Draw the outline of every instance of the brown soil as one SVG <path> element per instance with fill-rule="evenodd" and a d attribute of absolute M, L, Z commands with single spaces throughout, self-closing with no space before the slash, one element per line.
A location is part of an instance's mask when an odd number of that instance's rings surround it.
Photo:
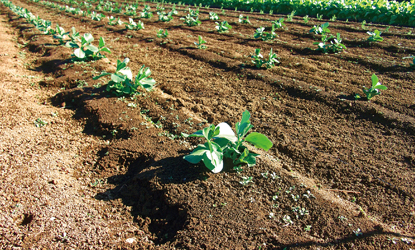
<path fill-rule="evenodd" d="M 145 30 L 128 31 L 122 26 L 108 26 L 106 21 L 97 22 L 35 3 L 16 1 L 12 2 L 68 30 L 73 26 L 82 34 L 90 31 L 95 38 L 104 37 L 112 52 L 107 59 L 84 63 L 71 63 L 71 51 L 1 6 L 1 112 L 2 116 L 0 154 L 2 185 L 0 200 L 2 207 L 0 244 L 6 248 L 93 248 L 278 249 L 290 248 L 301 249 L 411 249 L 415 237 L 414 173 L 415 157 L 415 99 L 414 74 L 405 57 L 414 53 L 413 29 L 393 26 L 382 34 L 384 42 L 370 44 L 366 42 L 367 35 L 358 22 L 330 22 L 331 33 L 340 32 L 347 50 L 338 54 L 321 54 L 312 43 L 320 39 L 307 33 L 312 26 L 323 21 L 312 20 L 306 25 L 300 18 L 286 24 L 286 29 L 278 31 L 278 38 L 271 42 L 252 39 L 256 28 L 270 25 L 270 21 L 281 17 L 229 11 L 212 10 L 234 27 L 229 33 L 218 34 L 208 16 L 210 9 L 201 8 L 202 26 L 188 27 L 177 17 L 169 23 L 158 22 L 156 16 L 149 20 L 143 19 Z M 191 133 L 212 123 L 227 122 L 233 126 L 247 108 L 251 113 L 254 130 L 268 136 L 275 145 L 269 152 L 261 152 L 256 165 L 238 173 L 231 170 L 212 175 L 203 165 L 192 165 L 182 159 L 199 141 L 195 139 L 185 140 L 180 137 L 181 132 Z M 106 79 L 92 80 L 92 76 L 115 70 L 116 59 L 130 58 L 130 67 L 135 74 L 143 64 L 150 68 L 157 85 L 155 91 L 118 99 L 105 92 Z M 250 58 L 256 47 L 266 56 L 272 47 L 282 62 L 272 69 L 255 69 Z M 368 102 L 363 99 L 353 100 L 354 93 L 362 94 L 361 87 L 370 85 L 373 72 L 388 89 Z M 199 34 L 207 41 L 207 50 L 199 50 L 193 45 Z M 253 25 L 239 24 L 237 18 L 240 13 L 249 16 Z M 156 38 L 158 29 L 169 29 L 168 39 Z M 254 177 L 252 184 L 240 185 L 242 175 Z M 45 127 L 35 127 L 34 122 L 39 117 L 49 122 Z M 385 30 L 386 26 L 368 25 L 369 30 Z M 185 6 L 178 6 L 179 16 L 184 16 Z M 309 212 L 302 216 L 296 209 L 304 209 Z M 124 22 L 129 17 L 119 15 Z"/>

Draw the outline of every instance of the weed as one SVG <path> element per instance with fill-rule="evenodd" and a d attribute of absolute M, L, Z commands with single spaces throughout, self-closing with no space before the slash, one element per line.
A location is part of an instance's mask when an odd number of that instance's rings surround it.
<path fill-rule="evenodd" d="M 45 121 L 40 118 L 37 118 L 34 122 L 35 126 L 38 127 L 42 127 L 47 125 L 49 123 Z"/>

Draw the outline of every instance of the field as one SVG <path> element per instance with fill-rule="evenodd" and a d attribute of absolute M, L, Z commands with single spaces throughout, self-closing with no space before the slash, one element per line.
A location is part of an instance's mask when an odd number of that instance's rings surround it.
<path fill-rule="evenodd" d="M 410 27 L 325 19 L 295 17 L 291 20 L 285 15 L 199 7 L 200 25 L 188 26 L 182 20 L 195 6 L 138 2 L 137 12 L 130 16 L 104 11 L 98 2 L 74 6 L 86 12 L 87 8 L 127 22 L 130 17 L 143 23 L 144 29 L 130 30 L 124 25 L 108 25 L 108 18 L 93 21 L 90 14 L 73 14 L 63 2 L 14 0 L 12 4 L 26 9 L 36 16 L 51 21 L 53 30 L 58 25 L 68 32 L 73 26 L 79 34 L 91 33 L 96 47 L 101 36 L 112 53 L 103 53 L 106 57 L 99 60 L 73 60 L 74 49 L 45 34 L 28 21 L 1 4 L 0 12 L 25 55 L 24 67 L 39 78 L 33 78 L 24 88 L 47 93 L 39 102 L 66 113 L 66 118 L 81 125 L 80 138 L 87 138 L 84 147 L 81 139 L 77 140 L 79 152 L 65 167 L 66 177 L 70 183 L 57 196 L 66 196 L 65 223 L 59 232 L 38 216 L 47 208 L 50 214 L 59 207 L 50 205 L 28 206 L 30 202 L 43 204 L 41 196 L 34 201 L 25 201 L 24 195 L 33 196 L 29 190 L 23 194 L 12 193 L 20 184 L 5 189 L 0 199 L 5 213 L 12 219 L 2 218 L 0 244 L 6 248 L 14 247 L 60 249 L 68 248 L 181 249 L 414 249 L 415 231 L 415 92 L 413 59 L 405 57 L 415 55 L 415 35 Z M 252 130 L 266 135 L 274 144 L 268 152 L 249 146 L 250 150 L 259 154 L 256 165 L 235 170 L 227 160 L 223 172 L 214 174 L 201 163 L 191 164 L 183 159 L 202 139 L 182 137 L 182 133 L 190 134 L 211 125 L 226 122 L 234 128 L 246 109 L 251 113 Z M 149 68 L 156 84 L 151 92 L 139 87 L 137 94 L 115 96 L 106 90 L 109 76 L 93 80 L 103 71 L 113 73 L 124 58 L 129 58 L 128 65 L 135 76 L 143 65 Z M 327 22 L 332 35 L 339 33 L 346 49 L 325 53 L 314 43 L 321 41 L 322 35 L 310 32 L 313 27 Z M 279 59 L 272 68 L 256 67 L 251 58 L 258 47 L 266 60 L 271 49 Z M 363 86 L 371 87 L 373 74 L 388 88 L 368 101 L 362 90 Z M 268 34 L 272 34 L 272 22 L 284 18 L 284 27 L 275 29 L 275 36 L 268 40 L 254 37 L 255 31 L 263 26 Z M 3 175 L 13 168 L 14 155 L 3 149 L 0 160 Z M 174 8 L 178 11 L 171 21 L 160 22 L 155 10 L 163 6 L 166 14 Z M 42 124 L 42 120 L 37 120 L 38 128 L 30 121 L 37 133 L 52 133 L 57 123 Z M 56 143 L 50 140 L 37 145 L 33 154 L 40 154 Z M 74 207 L 91 205 L 100 209 L 80 215 Z M 226 32 L 217 32 L 215 25 L 225 20 L 233 27 Z M 149 6 L 154 16 L 150 18 L 138 18 L 145 5 Z M 377 30 L 381 32 L 382 41 L 368 41 L 369 33 Z M 81 197 L 85 204 L 70 206 L 72 196 Z M 41 190 L 57 183 L 46 177 Z M 196 48 L 199 36 L 206 41 L 206 48 Z M 16 201 L 7 195 L 15 195 L 24 209 L 16 209 Z M 167 37 L 156 36 L 160 29 L 169 31 Z M 239 22 L 240 15 L 248 16 L 250 23 Z M 220 20 L 210 20 L 209 12 L 215 12 Z M 63 125 L 62 133 L 75 133 Z M 2 114 L 14 111 L 2 108 Z M 43 120 L 53 119 L 44 113 Z M 2 127 L 1 135 L 6 136 L 6 129 Z M 60 170 L 64 165 L 53 162 Z M 326 44 L 336 43 L 332 37 Z"/>

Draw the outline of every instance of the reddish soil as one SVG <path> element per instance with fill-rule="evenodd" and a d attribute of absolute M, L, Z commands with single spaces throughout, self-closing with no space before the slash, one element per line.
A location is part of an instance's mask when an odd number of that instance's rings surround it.
<path fill-rule="evenodd" d="M 415 216 L 415 100 L 414 73 L 405 57 L 415 53 L 413 29 L 403 27 L 367 25 L 368 30 L 383 30 L 384 42 L 370 44 L 365 40 L 368 36 L 358 22 L 329 22 L 332 34 L 340 33 L 347 50 L 337 54 L 321 54 L 313 43 L 320 38 L 307 32 L 315 25 L 325 22 L 311 19 L 307 25 L 299 18 L 287 23 L 285 29 L 277 31 L 278 37 L 269 43 L 252 38 L 257 27 L 270 27 L 270 20 L 278 20 L 281 16 L 249 13 L 200 8 L 202 26 L 187 27 L 176 16 L 172 22 L 158 22 L 156 14 L 151 20 L 143 19 L 145 30 L 129 31 L 123 26 L 108 26 L 107 20 L 99 22 L 33 3 L 17 0 L 13 4 L 26 8 L 34 14 L 70 30 L 73 26 L 82 34 L 90 31 L 95 38 L 104 37 L 112 52 L 107 59 L 85 63 L 70 62 L 72 50 L 59 45 L 51 36 L 44 35 L 2 5 L 1 10 L 17 32 L 20 43 L 27 42 L 24 51 L 32 53 L 35 59 L 28 63 L 29 69 L 43 73 L 48 78 L 39 82 L 40 87 L 57 93 L 49 100 L 56 106 L 74 110 L 73 118 L 84 122 L 84 133 L 108 142 L 106 146 L 97 145 L 91 150 L 86 150 L 81 154 L 94 158 L 97 162 L 83 162 L 82 167 L 72 174 L 78 178 L 98 179 L 103 182 L 94 189 L 95 199 L 104 202 L 107 209 L 103 220 L 110 217 L 114 206 L 129 210 L 121 219 L 134 223 L 152 242 L 118 243 L 121 248 L 249 249 L 322 249 L 407 249 L 414 248 Z M 182 159 L 200 140 L 180 138 L 182 132 L 191 133 L 212 123 L 228 122 L 233 127 L 247 108 L 251 113 L 254 130 L 268 136 L 274 144 L 270 152 L 261 152 L 255 167 L 245 167 L 242 173 L 229 170 L 216 174 L 210 173 L 202 164 L 193 165 Z M 105 91 L 105 78 L 95 81 L 91 78 L 103 71 L 114 72 L 116 60 L 128 57 L 134 75 L 143 64 L 150 68 L 157 85 L 155 90 L 131 97 L 119 98 L 111 96 Z M 282 62 L 271 69 L 255 69 L 250 58 L 256 48 L 260 48 L 266 58 L 271 47 Z M 353 99 L 355 92 L 363 96 L 361 87 L 370 85 L 373 72 L 388 89 L 370 101 Z M 208 11 L 214 11 L 233 26 L 229 33 L 220 34 L 215 31 L 213 21 L 208 20 Z M 199 34 L 207 41 L 208 49 L 200 50 L 193 45 Z M 169 35 L 167 39 L 156 38 L 158 29 L 168 29 Z M 239 14 L 250 17 L 252 25 L 238 23 Z M 103 236 L 101 246 L 89 245 L 94 248 L 115 246 Z M 241 185 L 242 176 L 253 176 L 253 183 Z M 72 247 L 86 246 L 81 239 L 71 241 Z M 176 6 L 180 16 L 184 16 L 188 6 Z M 32 240 L 27 248 L 41 247 Z M 309 212 L 303 215 L 294 210 L 303 208 Z M 146 3 L 155 11 L 155 4 Z M 119 15 L 124 22 L 128 16 Z M 286 219 L 290 215 L 292 223 Z"/>

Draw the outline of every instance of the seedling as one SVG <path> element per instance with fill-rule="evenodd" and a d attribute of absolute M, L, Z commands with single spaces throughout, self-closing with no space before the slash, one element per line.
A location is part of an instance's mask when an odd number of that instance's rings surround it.
<path fill-rule="evenodd" d="M 287 16 L 287 21 L 291 22 L 292 21 L 296 11 L 295 10 L 293 11 L 288 15 Z"/>
<path fill-rule="evenodd" d="M 48 124 L 49 123 L 45 121 L 40 118 L 39 118 L 35 120 L 34 123 L 36 127 L 42 127 Z"/>
<path fill-rule="evenodd" d="M 117 25 L 121 25 L 125 23 L 121 21 L 119 17 L 116 19 L 115 17 L 111 16 L 107 18 L 109 19 L 108 25 L 113 26 Z"/>
<path fill-rule="evenodd" d="M 169 21 L 173 20 L 173 17 L 171 12 L 170 11 L 167 15 L 165 12 L 161 11 L 159 12 L 157 12 L 159 19 L 159 21 L 165 22 L 169 22 Z"/>
<path fill-rule="evenodd" d="M 277 36 L 275 33 L 275 24 L 272 24 L 271 31 L 272 32 L 265 32 L 265 28 L 263 27 L 257 28 L 255 34 L 254 33 L 254 38 L 260 38 L 264 41 L 271 40 L 275 39 Z"/>
<path fill-rule="evenodd" d="M 238 22 L 244 24 L 251 24 L 250 19 L 249 21 L 249 16 L 246 16 L 245 20 L 242 14 L 240 14 L 239 17 Z"/>
<path fill-rule="evenodd" d="M 206 44 L 206 42 L 199 34 L 198 38 L 198 42 L 194 42 L 194 43 L 198 49 L 206 49 L 207 47 L 207 46 L 203 44 Z"/>
<path fill-rule="evenodd" d="M 215 25 L 216 30 L 220 33 L 224 33 L 230 31 L 228 30 L 232 29 L 232 27 L 227 21 L 224 21 L 220 23 L 219 22 L 215 22 L 216 26 Z"/>
<path fill-rule="evenodd" d="M 303 20 L 306 25 L 309 21 L 309 16 L 307 15 L 303 17 Z"/>
<path fill-rule="evenodd" d="M 340 37 L 340 33 L 337 33 L 337 37 L 336 38 L 332 35 L 328 36 L 327 34 L 323 34 L 322 39 L 321 37 L 321 42 L 314 42 L 313 44 L 318 46 L 318 50 L 322 51 L 324 53 L 333 52 L 331 53 L 336 53 L 340 52 L 344 49 L 346 49 L 346 46 L 340 42 L 343 40 Z M 325 43 L 330 42 L 327 44 Z"/>
<path fill-rule="evenodd" d="M 65 43 L 64 39 L 68 36 L 69 32 L 65 32 L 65 30 L 57 24 L 56 26 L 55 33 L 53 36 L 54 39 L 58 39 L 60 44 L 64 44 Z"/>
<path fill-rule="evenodd" d="M 285 26 L 284 22 L 284 18 L 279 18 L 278 21 L 272 21 L 273 26 L 277 29 L 281 29 Z"/>
<path fill-rule="evenodd" d="M 249 183 L 253 183 L 252 179 L 254 178 L 252 177 L 241 177 L 242 179 L 242 181 L 238 182 L 242 185 L 245 186 L 249 184 Z"/>
<path fill-rule="evenodd" d="M 151 19 L 149 18 L 153 17 L 153 13 L 149 10 L 151 10 L 151 7 L 147 5 L 146 4 L 143 10 L 144 11 L 140 13 L 140 17 L 142 18 Z"/>
<path fill-rule="evenodd" d="M 139 86 L 150 92 L 154 86 L 156 82 L 154 79 L 150 78 L 151 72 L 149 68 L 145 68 L 145 64 L 141 67 L 138 74 L 135 78 L 135 81 L 133 81 L 131 69 L 127 66 L 129 59 L 125 57 L 124 61 L 117 60 L 117 68 L 115 73 L 108 73 L 104 72 L 100 75 L 92 78 L 96 80 L 104 76 L 111 76 L 111 80 L 107 83 L 106 91 L 114 94 L 117 96 L 132 95 L 137 92 Z"/>
<path fill-rule="evenodd" d="M 73 56 L 74 56 L 79 60 L 96 60 L 106 57 L 101 53 L 104 52 L 111 53 L 109 49 L 110 48 L 105 47 L 105 43 L 104 39 L 100 36 L 99 42 L 99 46 L 97 47 L 91 44 L 94 40 L 93 36 L 89 33 L 87 33 L 82 36 L 80 40 L 80 44 L 77 43 L 77 41 L 70 41 L 66 43 L 66 47 L 73 48 L 75 48 Z"/>
<path fill-rule="evenodd" d="M 167 29 L 163 31 L 163 29 L 159 29 L 159 31 L 157 33 L 157 37 L 160 38 L 166 38 L 168 37 L 168 33 Z"/>
<path fill-rule="evenodd" d="M 215 21 L 220 19 L 218 15 L 214 12 L 210 12 L 209 15 L 209 19 Z"/>
<path fill-rule="evenodd" d="M 372 87 L 370 88 L 365 88 L 367 87 L 363 86 L 363 91 L 366 96 L 367 100 L 369 100 L 375 96 L 378 95 L 380 95 L 382 93 L 378 90 L 386 90 L 387 88 L 386 86 L 382 85 L 379 81 L 378 77 L 374 74 L 373 74 L 371 78 L 372 80 Z"/>
<path fill-rule="evenodd" d="M 377 30 L 376 30 L 373 32 L 368 31 L 367 34 L 370 36 L 367 39 L 368 42 L 379 42 L 383 41 L 383 38 L 381 36 L 381 32 Z"/>
<path fill-rule="evenodd" d="M 76 31 L 75 27 L 72 27 L 71 32 L 72 30 L 72 34 L 69 35 L 69 38 L 72 42 L 79 41 L 80 37 L 81 37 L 79 33 L 79 32 Z"/>
<path fill-rule="evenodd" d="M 91 15 L 91 19 L 95 21 L 101 21 L 103 17 L 104 19 L 105 17 L 105 15 L 101 13 L 97 14 L 99 13 L 92 12 Z"/>
<path fill-rule="evenodd" d="M 263 57 L 261 53 L 259 48 L 258 47 L 255 51 L 255 54 L 251 57 L 255 60 L 252 60 L 252 64 L 253 62 L 257 68 L 261 68 L 262 65 L 265 64 L 267 68 L 271 68 L 273 67 L 275 63 L 280 63 L 277 58 L 277 56 L 274 52 L 273 54 L 272 47 L 269 54 L 268 60 L 264 60 L 262 59 Z"/>
<path fill-rule="evenodd" d="M 248 142 L 259 148 L 263 149 L 267 151 L 271 148 L 273 144 L 265 135 L 255 132 L 253 132 L 248 135 L 247 134 L 253 126 L 250 122 L 250 113 L 246 110 L 242 115 L 242 120 L 235 125 L 236 135 L 232 130 L 230 126 L 226 123 L 221 123 L 216 126 L 213 124 L 190 135 L 182 133 L 182 137 L 204 137 L 208 141 L 204 144 L 199 144 L 191 153 L 183 158 L 191 163 L 196 164 L 202 161 L 208 169 L 215 173 L 220 172 L 223 168 L 223 157 L 228 158 L 232 160 L 234 166 L 245 164 L 252 166 L 256 164 L 256 158 L 259 155 L 249 151 L 243 144 L 244 142 Z"/>
<path fill-rule="evenodd" d="M 309 32 L 311 33 L 315 33 L 317 35 L 322 35 L 330 33 L 330 30 L 328 29 L 329 23 L 327 22 L 325 23 L 320 26 L 321 25 L 315 25 L 312 29 L 311 28 Z"/>
<path fill-rule="evenodd" d="M 184 23 L 188 26 L 197 26 L 201 24 L 201 22 L 198 17 L 194 17 L 189 14 L 188 14 L 184 17 L 180 18 L 180 20 L 184 20 Z"/>
<path fill-rule="evenodd" d="M 142 21 L 138 21 L 138 23 L 137 23 L 131 18 L 129 18 L 129 23 L 123 23 L 125 24 L 127 29 L 132 30 L 139 30 L 144 29 L 144 25 Z"/>

